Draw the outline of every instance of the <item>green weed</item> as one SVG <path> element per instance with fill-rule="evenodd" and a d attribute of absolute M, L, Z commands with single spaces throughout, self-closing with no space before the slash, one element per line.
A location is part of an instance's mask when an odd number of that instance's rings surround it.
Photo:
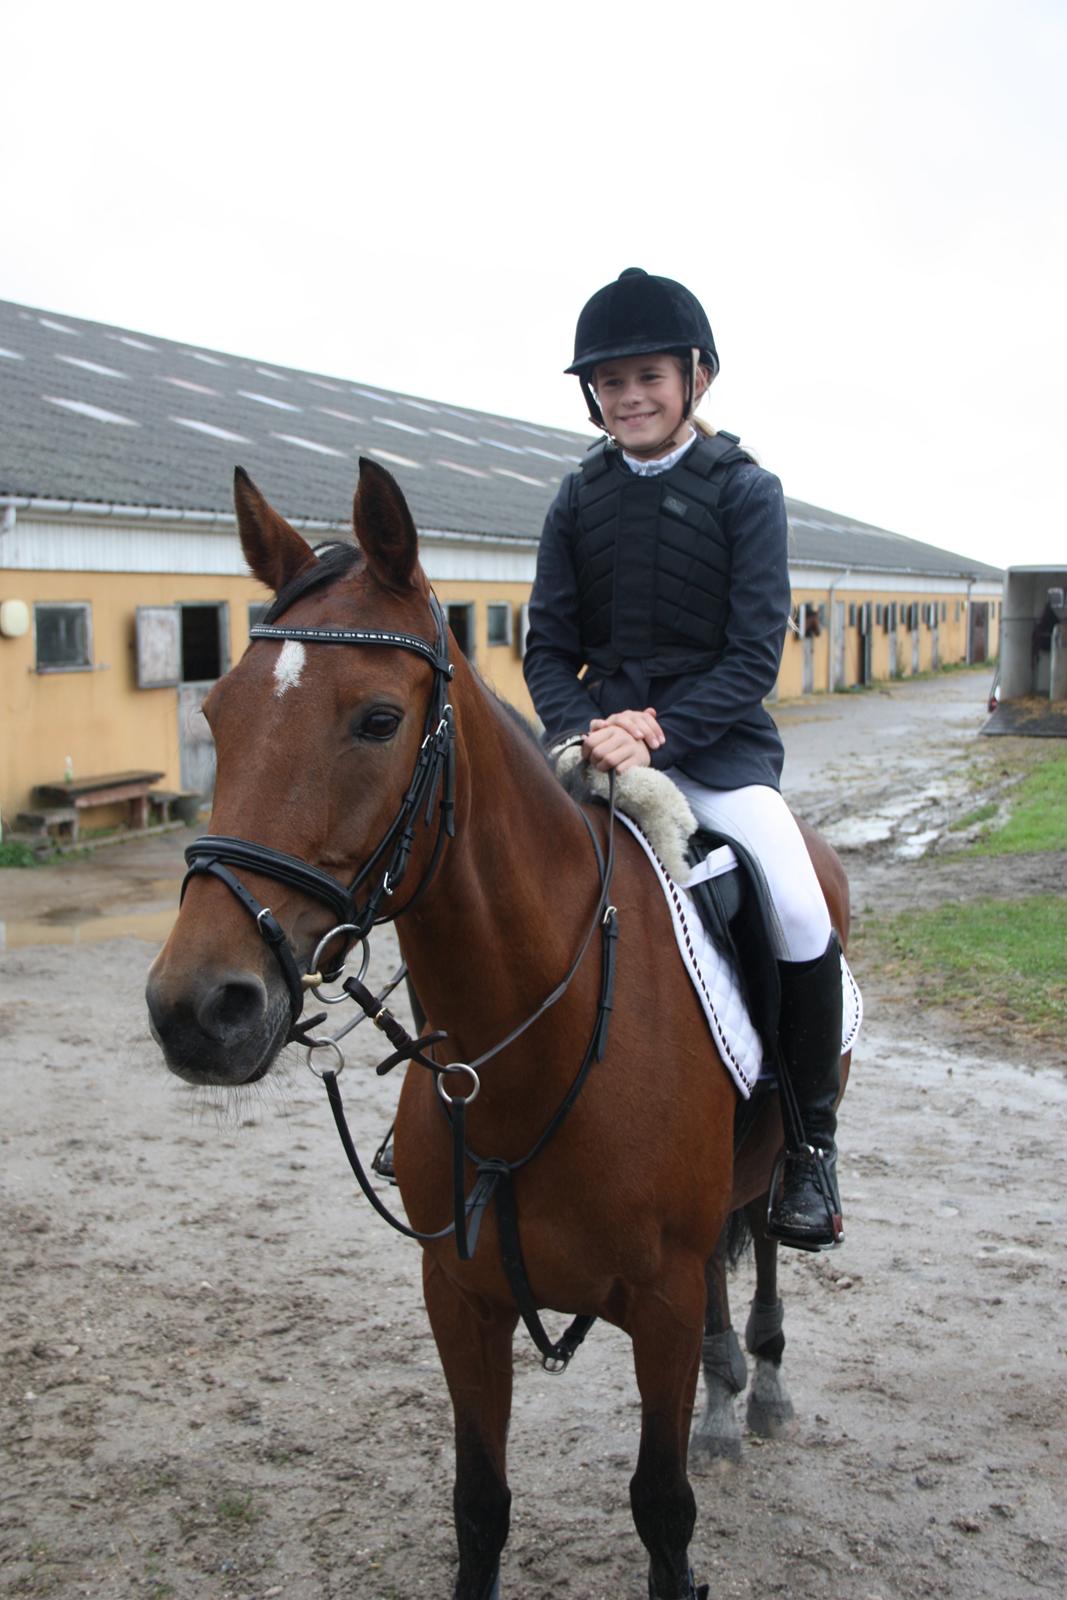
<path fill-rule="evenodd" d="M 1067 969 L 1063 953 L 1067 946 L 1067 898 L 1048 894 L 1011 901 L 980 900 L 908 912 L 883 925 L 864 928 L 863 943 L 893 970 L 914 982 L 922 999 L 937 1005 L 965 1004 L 969 1010 L 984 1011 L 1004 1022 L 1019 1023 L 1042 1035 L 1061 1036 L 1067 1026 Z"/>

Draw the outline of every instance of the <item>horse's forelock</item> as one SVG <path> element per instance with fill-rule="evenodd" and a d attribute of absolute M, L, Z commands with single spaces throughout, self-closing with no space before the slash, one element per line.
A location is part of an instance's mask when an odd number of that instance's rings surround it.
<path fill-rule="evenodd" d="M 331 584 L 364 564 L 364 558 L 358 546 L 352 543 L 333 542 L 315 547 L 316 563 L 306 568 L 280 590 L 263 619 L 265 624 L 272 624 L 301 597 L 312 589 Z"/>

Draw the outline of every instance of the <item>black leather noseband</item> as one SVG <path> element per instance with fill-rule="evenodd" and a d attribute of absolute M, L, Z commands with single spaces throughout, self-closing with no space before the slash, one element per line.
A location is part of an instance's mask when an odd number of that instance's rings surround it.
<path fill-rule="evenodd" d="M 188 868 L 181 894 L 193 876 L 212 875 L 224 883 L 254 919 L 260 933 L 275 955 L 289 991 L 291 1013 L 289 1039 L 298 1039 L 314 1022 L 297 1027 L 305 997 L 302 977 L 287 937 L 268 907 L 261 905 L 229 868 L 242 867 L 291 887 L 329 906 L 346 938 L 337 964 L 352 943 L 367 936 L 375 924 L 393 920 L 421 895 L 436 871 L 447 838 L 454 837 L 454 723 L 446 692 L 454 670 L 449 658 L 447 624 L 437 597 L 431 593 L 429 602 L 437 637 L 433 645 L 416 635 L 387 630 L 299 627 L 259 624 L 250 629 L 250 639 L 353 645 L 380 645 L 408 650 L 429 662 L 434 673 L 419 754 L 396 818 L 348 888 L 324 871 L 284 852 L 233 836 L 206 835 L 193 842 L 184 853 Z M 428 865 L 413 894 L 396 910 L 383 914 L 382 902 L 392 896 L 404 878 L 421 810 L 425 826 L 431 825 L 435 804 L 439 811 L 437 835 Z M 380 869 L 361 906 L 356 895 Z"/>

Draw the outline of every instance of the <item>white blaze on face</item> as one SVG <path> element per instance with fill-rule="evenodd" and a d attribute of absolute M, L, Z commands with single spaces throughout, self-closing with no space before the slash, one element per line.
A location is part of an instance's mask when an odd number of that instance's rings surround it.
<path fill-rule="evenodd" d="M 275 697 L 280 698 L 290 689 L 299 686 L 306 660 L 306 651 L 303 643 L 293 640 L 286 640 L 282 645 L 274 668 L 275 690 Z"/>

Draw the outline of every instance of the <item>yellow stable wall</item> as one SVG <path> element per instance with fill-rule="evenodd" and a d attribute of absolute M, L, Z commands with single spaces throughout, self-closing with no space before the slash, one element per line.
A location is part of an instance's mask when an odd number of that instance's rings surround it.
<path fill-rule="evenodd" d="M 248 644 L 248 604 L 268 602 L 270 594 L 252 578 L 169 574 L 0 571 L 0 599 L 19 597 L 28 603 L 89 602 L 92 610 L 92 669 L 41 673 L 35 671 L 33 630 L 21 639 L 0 637 L 0 691 L 4 716 L 0 741 L 0 808 L 6 820 L 32 805 L 33 785 L 61 778 L 68 755 L 78 776 L 136 768 L 161 770 L 163 788 L 181 788 L 177 689 L 137 689 L 133 637 L 138 606 L 224 602 L 229 606 L 229 661 L 237 660 Z M 524 582 L 457 580 L 434 583 L 442 602 L 474 604 L 475 665 L 495 690 L 529 717 L 534 713 L 523 681 L 521 654 L 522 608 L 530 593 Z M 920 672 L 932 666 L 932 632 L 920 614 L 930 602 L 938 605 L 940 666 L 966 660 L 967 606 L 959 597 L 871 591 L 844 595 L 846 626 L 843 689 L 859 680 L 859 629 L 847 625 L 849 605 L 898 606 L 919 605 Z M 872 641 L 872 680 L 912 674 L 912 633 L 900 627 L 894 636 L 875 624 Z M 777 693 L 788 698 L 803 693 L 803 645 L 791 631 L 784 646 Z M 831 631 L 828 623 L 813 641 L 813 688 L 816 693 L 828 689 Z M 511 608 L 512 643 L 488 644 L 488 604 L 504 602 Z M 988 649 L 991 659 L 999 649 L 999 605 L 990 605 Z M 797 589 L 793 604 L 832 605 L 826 591 Z M 106 814 L 93 812 L 92 824 L 108 822 Z"/>
<path fill-rule="evenodd" d="M 271 594 L 252 578 L 164 574 L 7 572 L 0 573 L 0 599 L 18 597 L 32 608 L 35 603 L 80 602 L 91 605 L 92 668 L 39 673 L 35 668 L 33 629 L 20 639 L 0 637 L 0 692 L 3 708 L 3 729 L 0 738 L 0 812 L 11 826 L 18 811 L 33 808 L 33 785 L 61 779 L 69 755 L 76 777 L 136 768 L 162 771 L 161 788 L 181 788 L 177 688 L 138 689 L 136 682 L 135 621 L 137 607 L 183 603 L 227 603 L 229 620 L 229 658 L 232 665 L 248 646 L 248 605 L 269 602 Z M 441 600 L 475 603 L 475 657 L 479 670 L 500 694 L 532 716 L 523 680 L 520 652 L 521 608 L 528 598 L 528 584 L 473 582 L 435 583 Z M 506 602 L 512 607 L 512 645 L 489 646 L 487 603 Z M 92 827 L 120 820 L 121 812 L 102 809 L 91 811 L 87 820 Z"/>

